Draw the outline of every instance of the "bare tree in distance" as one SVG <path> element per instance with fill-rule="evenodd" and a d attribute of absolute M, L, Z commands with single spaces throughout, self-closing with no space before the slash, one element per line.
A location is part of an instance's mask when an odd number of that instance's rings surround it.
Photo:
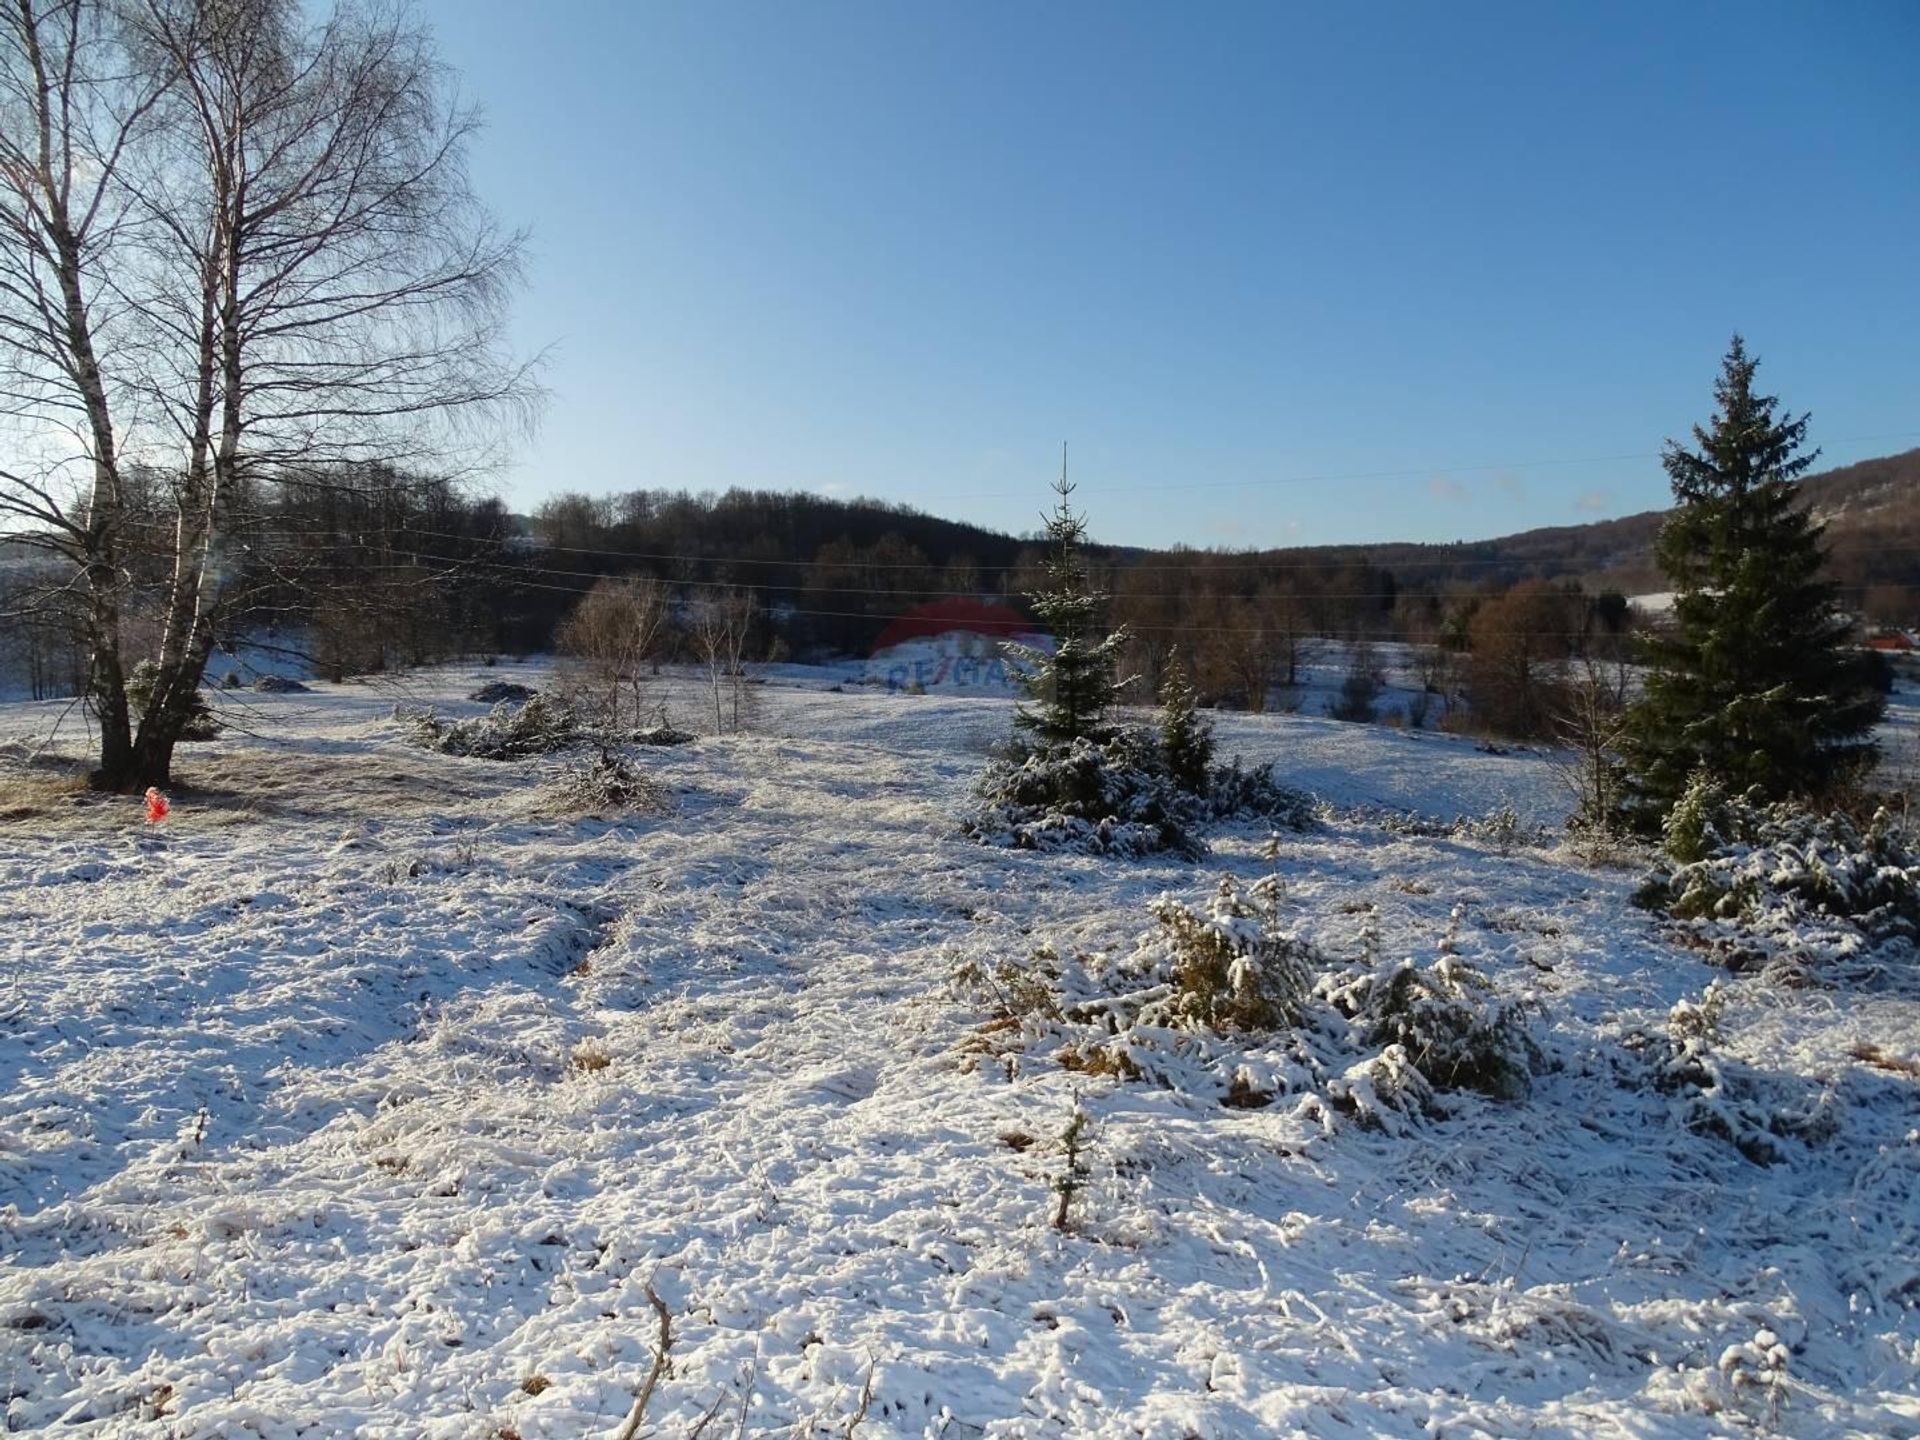
<path fill-rule="evenodd" d="M 745 656 L 759 609 L 751 591 L 736 589 L 720 591 L 703 590 L 690 603 L 688 611 L 688 634 L 705 672 L 715 712 L 715 734 L 743 729 L 749 710 Z"/>
<path fill-rule="evenodd" d="M 1569 824 L 1593 856 L 1602 858 L 1625 832 L 1623 816 L 1627 779 L 1619 754 L 1628 729 L 1627 712 L 1631 688 L 1629 665 L 1617 646 L 1610 656 L 1591 648 L 1574 662 L 1558 689 L 1552 717 L 1552 735 L 1567 749 L 1555 765 L 1574 802 Z"/>
<path fill-rule="evenodd" d="M 100 782 L 115 789 L 165 783 L 219 628 L 245 606 L 237 577 L 274 566 L 274 537 L 255 522 L 260 498 L 281 474 L 349 487 L 372 467 L 463 468 L 483 460 L 492 421 L 529 414 L 536 395 L 527 370 L 505 358 L 503 305 L 518 275 L 519 237 L 499 234 L 473 196 L 463 162 L 476 117 L 457 105 L 427 36 L 395 5 L 344 0 L 322 15 L 285 0 L 10 0 L 1 65 L 7 150 L 0 168 L 0 272 L 27 280 L 0 288 L 0 334 L 27 337 L 7 350 L 11 418 L 50 448 L 39 473 L 0 475 L 0 510 L 73 564 L 90 655 L 89 703 L 101 721 Z M 156 616 L 155 691 L 135 731 L 126 722 L 126 606 L 146 601 Z M 123 480 L 130 458 L 166 478 L 153 514 L 135 514 Z M 90 187 L 85 210 L 46 200 L 79 177 Z M 80 297 L 56 309 L 35 297 L 73 291 Z"/>
<path fill-rule="evenodd" d="M 582 687 L 594 698 L 594 705 L 610 728 L 620 728 L 624 714 L 636 726 L 641 723 L 644 678 L 649 666 L 656 664 L 672 611 L 666 586 L 651 577 L 606 578 L 597 582 L 560 626 L 555 645 L 575 669 Z"/>
<path fill-rule="evenodd" d="M 1468 701 L 1474 722 L 1488 732 L 1514 739 L 1534 739 L 1548 734 L 1560 699 L 1565 662 L 1573 647 L 1570 642 L 1586 612 L 1584 600 L 1574 591 L 1539 580 L 1522 580 L 1503 593 L 1486 599 L 1474 612 L 1469 626 L 1472 648 L 1468 664 Z"/>

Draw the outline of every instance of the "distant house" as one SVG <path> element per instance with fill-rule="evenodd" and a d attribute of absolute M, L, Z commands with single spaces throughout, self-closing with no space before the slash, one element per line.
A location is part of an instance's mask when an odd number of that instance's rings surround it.
<path fill-rule="evenodd" d="M 1868 647 L 1879 651 L 1903 653 L 1913 652 L 1920 648 L 1910 633 L 1894 631 L 1880 633 L 1869 637 L 1866 642 Z"/>

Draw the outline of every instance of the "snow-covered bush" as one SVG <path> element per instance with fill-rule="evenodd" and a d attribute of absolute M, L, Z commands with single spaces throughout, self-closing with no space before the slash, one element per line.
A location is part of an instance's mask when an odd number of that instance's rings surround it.
<path fill-rule="evenodd" d="M 1157 735 L 1144 730 L 1121 730 L 1098 742 L 1082 739 L 1065 746 L 1000 759 L 990 764 L 976 787 L 978 807 L 963 828 L 981 842 L 1025 849 L 1058 849 L 1130 857 L 1169 851 L 1195 860 L 1207 854 L 1207 845 L 1197 832 L 1208 823 L 1235 818 L 1257 818 L 1287 829 L 1305 829 L 1313 823 L 1312 798 L 1275 780 L 1268 768 L 1248 769 L 1239 764 L 1209 767 L 1204 788 L 1197 793 L 1177 783 Z"/>
<path fill-rule="evenodd" d="M 1448 819 L 1377 805 L 1359 805 L 1341 808 L 1341 817 L 1357 823 L 1373 824 L 1393 834 L 1413 838 L 1461 839 L 1491 845 L 1504 854 L 1518 848 L 1547 849 L 1558 843 L 1558 832 L 1523 820 L 1510 802 L 1503 802 L 1478 815 L 1461 815 Z"/>
<path fill-rule="evenodd" d="M 1753 1389 L 1763 1397 L 1770 1416 L 1776 1413 L 1789 1388 L 1789 1368 L 1791 1352 L 1772 1328 L 1762 1326 L 1756 1332 L 1752 1340 L 1733 1344 L 1724 1349 L 1717 1363 L 1717 1368 L 1737 1394 L 1744 1389 Z"/>
<path fill-rule="evenodd" d="M 690 743 L 696 738 L 693 733 L 677 727 L 670 723 L 663 704 L 642 724 L 627 734 L 623 738 L 636 745 L 665 747 Z"/>
<path fill-rule="evenodd" d="M 1355 1116 L 1365 1126 L 1399 1134 L 1409 1119 L 1431 1111 L 1435 1105 L 1433 1085 L 1410 1058 L 1404 1047 L 1396 1044 L 1354 1062 L 1342 1073 L 1328 1079 L 1324 1088 L 1336 1107 Z"/>
<path fill-rule="evenodd" d="M 1191 906 L 1163 893 L 1148 906 L 1159 925 L 1165 950 L 1154 966 L 1168 977 L 1169 993 L 1142 1006 L 1139 1015 L 1147 1022 L 1217 1030 L 1265 1031 L 1296 1021 L 1313 979 L 1307 945 L 1279 928 L 1280 881 L 1270 874 L 1244 889 L 1230 877 L 1224 877 L 1204 905 Z"/>
<path fill-rule="evenodd" d="M 1399 1051 L 1399 1057 L 1435 1087 L 1474 1089 L 1504 1100 L 1523 1097 L 1540 1058 L 1523 1005 L 1499 995 L 1489 979 L 1452 953 L 1444 953 L 1425 967 L 1408 958 L 1324 980 L 1319 993 L 1348 1019 L 1362 1043 Z M 1410 1089 L 1402 1078 L 1395 1090 Z"/>
<path fill-rule="evenodd" d="M 674 805 L 672 790 L 637 769 L 612 750 L 603 746 L 586 763 L 570 765 L 552 787 L 558 807 L 575 814 L 602 814 L 625 811 L 659 815 L 670 813 Z"/>
<path fill-rule="evenodd" d="M 1129 948 L 1108 954 L 1066 956 L 1046 945 L 1022 961 L 968 959 L 954 973 L 961 992 L 989 1001 L 995 1016 L 979 1032 L 976 1048 L 995 1053 L 1015 1049 L 1044 1053 L 1072 1071 L 1139 1079 L 1241 1108 L 1267 1104 L 1283 1092 L 1323 1095 L 1337 1109 L 1394 1129 L 1434 1107 L 1440 1089 L 1472 1088 L 1501 1099 L 1521 1096 L 1540 1057 L 1524 1011 L 1449 950 L 1430 966 L 1374 963 L 1336 973 L 1315 947 L 1284 924 L 1277 876 L 1244 885 L 1229 877 L 1199 904 L 1162 895 L 1149 905 L 1156 923 Z"/>
<path fill-rule="evenodd" d="M 273 694 L 285 694 L 308 693 L 310 687 L 298 680 L 281 675 L 268 674 L 259 676 L 253 683 L 252 688 L 256 693 Z"/>
<path fill-rule="evenodd" d="M 1667 817 L 1668 862 L 1649 876 L 1636 895 L 1636 903 L 1709 929 L 1729 929 L 1759 946 L 1764 956 L 1789 952 L 1829 958 L 1887 944 L 1910 947 L 1920 932 L 1920 857 L 1903 826 L 1881 810 L 1863 828 L 1845 813 L 1818 814 L 1791 803 L 1762 804 L 1730 797 L 1705 778 L 1697 778 Z"/>
<path fill-rule="evenodd" d="M 1065 956 L 1046 944 L 1021 961 L 968 959 L 956 966 L 955 981 L 962 992 L 987 1001 L 996 1013 L 988 1033 L 1029 1048 L 1045 1047 L 1065 1067 L 1083 1072 L 1153 1079 L 1186 1093 L 1210 1089 L 1225 1102 L 1241 1104 L 1257 1092 L 1263 1104 L 1278 1089 L 1309 1089 L 1308 1067 L 1315 1063 L 1298 1031 L 1314 974 L 1323 963 L 1307 942 L 1282 928 L 1278 877 L 1269 876 L 1246 886 L 1224 876 L 1212 895 L 1194 905 L 1163 894 L 1148 904 L 1155 923 L 1127 949 L 1113 954 Z M 1250 1068 L 1245 1050 L 1250 1046 L 1265 1052 Z M 1292 1078 L 1276 1082 L 1274 1072 L 1286 1071 Z"/>
<path fill-rule="evenodd" d="M 413 742 L 442 753 L 493 760 L 509 760 L 577 748 L 591 738 L 577 711 L 565 702 L 538 691 L 521 705 L 502 700 L 484 715 L 450 722 L 439 719 L 431 709 L 398 711 L 395 716 L 411 726 Z"/>
<path fill-rule="evenodd" d="M 1211 719 L 1199 709 L 1197 697 L 1183 665 L 1176 654 L 1169 661 L 1159 697 L 1161 705 L 1159 733 L 1160 747 L 1169 776 L 1180 788 L 1191 793 L 1204 793 L 1214 766 L 1215 740 Z"/>
<path fill-rule="evenodd" d="M 496 679 L 487 682 L 469 693 L 468 700 L 493 705 L 505 703 L 522 704 L 532 699 L 537 692 L 533 688 L 520 683 Z"/>
<path fill-rule="evenodd" d="M 1738 819 L 1733 805 L 1722 786 L 1705 773 L 1696 773 L 1680 799 L 1662 820 L 1662 846 L 1667 856 L 1677 864 L 1691 864 L 1705 859 L 1737 838 Z"/>
<path fill-rule="evenodd" d="M 1663 1032 L 1636 1032 L 1626 1039 L 1629 1052 L 1651 1053 L 1654 1087 L 1670 1098 L 1676 1118 L 1691 1131 L 1726 1141 L 1756 1165 L 1771 1165 L 1788 1157 L 1787 1141 L 1816 1146 L 1837 1133 L 1838 1121 L 1831 1096 L 1790 1093 L 1780 1081 L 1726 1055 L 1720 1048 L 1722 1014 L 1729 994 L 1723 981 L 1714 980 L 1697 1001 L 1682 999 L 1671 1008 Z"/>
<path fill-rule="evenodd" d="M 1122 730 L 1101 742 L 1081 738 L 1063 746 L 991 763 L 976 788 L 980 806 L 964 825 L 967 834 L 985 843 L 1035 850 L 1069 849 L 1086 853 L 1134 857 L 1167 850 L 1196 860 L 1206 853 L 1206 846 L 1192 831 L 1200 816 L 1194 803 L 1167 776 L 1150 736 Z"/>
<path fill-rule="evenodd" d="M 1283 830 L 1306 831 L 1317 824 L 1317 805 L 1311 794 L 1277 781 L 1270 766 L 1245 767 L 1237 754 L 1229 764 L 1212 766 L 1208 772 L 1208 786 L 1199 798 L 1209 820 L 1257 819 Z"/>
<path fill-rule="evenodd" d="M 1500 853 L 1506 854 L 1523 841 L 1525 831 L 1516 811 L 1510 802 L 1504 802 L 1479 817 L 1464 819 L 1456 826 L 1456 834 L 1492 844 Z"/>

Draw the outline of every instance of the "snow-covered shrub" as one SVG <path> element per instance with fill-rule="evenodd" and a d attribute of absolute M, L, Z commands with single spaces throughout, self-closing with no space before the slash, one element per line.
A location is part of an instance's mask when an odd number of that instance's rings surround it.
<path fill-rule="evenodd" d="M 396 712 L 396 716 L 410 725 L 414 742 L 422 746 L 447 754 L 494 760 L 509 760 L 577 748 L 591 738 L 576 709 L 544 692 L 538 692 L 519 706 L 505 700 L 481 716 L 450 722 L 439 719 L 432 710 Z"/>
<path fill-rule="evenodd" d="M 522 704 L 532 699 L 537 692 L 532 688 L 520 683 L 496 679 L 489 681 L 470 692 L 467 698 L 472 701 L 493 705 L 505 703 Z"/>
<path fill-rule="evenodd" d="M 1326 1093 L 1336 1106 L 1351 1113 L 1364 1125 L 1397 1134 L 1403 1130 L 1409 1119 L 1434 1109 L 1434 1087 L 1408 1055 L 1404 1047 L 1396 1044 L 1356 1061 L 1341 1074 L 1326 1081 Z"/>
<path fill-rule="evenodd" d="M 1150 906 L 1156 923 L 1127 950 L 1070 957 L 1044 946 L 1022 961 L 968 959 L 955 970 L 960 990 L 991 1003 L 995 1017 L 979 1030 L 975 1048 L 994 1054 L 1016 1049 L 1045 1053 L 1067 1069 L 1154 1083 L 1241 1109 L 1266 1104 L 1285 1092 L 1322 1094 L 1335 1108 L 1395 1129 L 1433 1108 L 1436 1090 L 1469 1087 L 1503 1099 L 1521 1095 L 1540 1057 L 1523 1011 L 1449 951 L 1424 969 L 1408 962 L 1331 974 L 1325 957 L 1283 923 L 1277 876 L 1244 886 L 1230 877 L 1199 904 L 1161 895 Z"/>
<path fill-rule="evenodd" d="M 1211 719 L 1199 709 L 1198 700 L 1185 669 L 1176 655 L 1169 661 L 1159 697 L 1161 705 L 1159 728 L 1160 747 L 1168 774 L 1174 783 L 1189 793 L 1205 793 L 1214 767 L 1215 741 Z"/>
<path fill-rule="evenodd" d="M 619 755 L 604 746 L 586 763 L 570 765 L 552 788 L 558 805 L 570 813 L 591 814 L 628 811 L 659 815 L 672 812 L 674 802 L 671 789 L 638 770 Z"/>
<path fill-rule="evenodd" d="M 1920 933 L 1920 857 L 1904 827 L 1881 810 L 1863 828 L 1845 813 L 1818 814 L 1788 802 L 1765 805 L 1727 796 L 1708 780 L 1696 779 L 1667 818 L 1666 842 L 1669 860 L 1646 879 L 1635 897 L 1637 904 L 1712 929 L 1731 930 L 1758 946 L 1763 956 L 1838 957 L 1889 943 L 1909 948 Z"/>
<path fill-rule="evenodd" d="M 1223 877 L 1213 895 L 1201 906 L 1188 905 L 1164 893 L 1149 904 L 1165 944 L 1165 956 L 1154 967 L 1166 975 L 1169 993 L 1142 1006 L 1138 1017 L 1148 1023 L 1225 1030 L 1258 1031 L 1274 1029 L 1297 1020 L 1313 978 L 1306 945 L 1279 927 L 1279 877 L 1266 876 L 1244 889 L 1230 877 Z"/>
<path fill-rule="evenodd" d="M 1454 954 L 1454 936 L 1462 915 L 1456 908 L 1439 956 L 1424 968 L 1409 957 L 1324 978 L 1318 993 L 1345 1017 L 1364 1044 L 1400 1049 L 1406 1061 L 1437 1088 L 1471 1088 L 1498 1098 L 1514 1099 L 1524 1095 L 1542 1055 L 1532 1036 L 1525 1007 L 1498 994 L 1490 979 Z"/>
<path fill-rule="evenodd" d="M 981 842 L 1025 849 L 1061 849 L 1129 857 L 1169 851 L 1196 860 L 1208 852 L 1197 830 L 1212 821 L 1255 817 L 1288 829 L 1305 829 L 1314 822 L 1312 798 L 1275 780 L 1268 768 L 1247 769 L 1236 759 L 1231 766 L 1211 766 L 1205 788 L 1197 794 L 1178 783 L 1156 734 L 1141 730 L 1121 730 L 1100 742 L 1084 740 L 991 762 L 976 788 L 979 806 L 963 828 Z"/>
<path fill-rule="evenodd" d="M 1307 831 L 1317 824 L 1316 803 L 1311 794 L 1277 781 L 1270 766 L 1246 767 L 1237 755 L 1229 764 L 1212 766 L 1208 773 L 1208 787 L 1201 798 L 1206 815 L 1210 820 L 1258 819 L 1284 830 Z"/>
<path fill-rule="evenodd" d="M 1764 1326 L 1757 1330 L 1752 1340 L 1729 1345 L 1719 1357 L 1717 1368 L 1736 1392 L 1746 1389 L 1757 1391 L 1764 1399 L 1770 1414 L 1777 1411 L 1788 1390 L 1788 1368 L 1792 1354 L 1772 1328 Z"/>
<path fill-rule="evenodd" d="M 1042 944 L 1022 961 L 1003 956 L 987 962 L 973 956 L 957 961 L 953 978 L 956 989 L 988 1000 L 997 1012 L 997 1019 L 1017 1023 L 1032 1020 L 1061 1020 L 1060 984 L 1064 962 L 1052 946 Z"/>
<path fill-rule="evenodd" d="M 259 676 L 253 683 L 252 689 L 257 693 L 272 694 L 285 694 L 308 693 L 310 687 L 298 680 L 284 676 L 269 674 Z"/>
<path fill-rule="evenodd" d="M 694 734 L 671 724 L 662 704 L 647 721 L 630 732 L 624 738 L 631 743 L 645 746 L 668 747 L 690 743 L 696 738 Z"/>
<path fill-rule="evenodd" d="M 1084 1108 L 1076 1102 L 1061 1136 L 1062 1172 L 1052 1185 L 1057 1199 L 1051 1221 L 1053 1229 L 1064 1232 L 1070 1229 L 1074 1200 L 1091 1176 L 1085 1161 L 1086 1132 L 1091 1119 Z"/>
<path fill-rule="evenodd" d="M 1492 844 L 1503 854 L 1510 853 L 1515 846 L 1521 843 L 1525 832 L 1516 811 L 1510 802 L 1504 802 L 1479 817 L 1462 820 L 1456 827 L 1456 833 Z"/>
<path fill-rule="evenodd" d="M 1166 850 L 1197 860 L 1207 851 L 1192 829 L 1201 817 L 1192 799 L 1169 780 L 1150 736 L 1120 730 L 1101 743 L 1086 739 L 989 765 L 977 788 L 980 807 L 964 826 L 967 834 L 985 843 L 1035 850 L 1065 849 L 1131 858 Z"/>
<path fill-rule="evenodd" d="M 1726 1141 L 1756 1165 L 1770 1165 L 1787 1158 L 1787 1140 L 1812 1146 L 1831 1138 L 1839 1127 L 1832 1100 L 1825 1094 L 1809 1098 L 1783 1092 L 1780 1082 L 1724 1055 L 1719 1049 L 1720 1021 L 1728 993 L 1723 981 L 1710 982 L 1698 1001 L 1681 999 L 1670 1010 L 1663 1034 L 1639 1033 L 1628 1039 L 1629 1049 L 1654 1050 L 1654 1085 L 1671 1098 L 1676 1116 L 1689 1130 Z"/>
<path fill-rule="evenodd" d="M 1360 823 L 1375 824 L 1393 834 L 1407 837 L 1460 839 L 1490 844 L 1505 854 L 1516 848 L 1549 848 L 1558 838 L 1552 830 L 1524 821 L 1509 802 L 1503 802 L 1478 815 L 1464 815 L 1446 819 L 1375 805 L 1361 805 L 1343 808 L 1343 817 Z"/>
<path fill-rule="evenodd" d="M 984 1034 L 1003 1047 L 1044 1048 L 1067 1069 L 1133 1079 L 1148 1078 L 1186 1093 L 1210 1093 L 1228 1104 L 1266 1103 L 1276 1091 L 1309 1089 L 1316 1060 L 1297 1029 L 1319 959 L 1308 943 L 1282 928 L 1278 877 L 1266 877 L 1247 887 L 1227 876 L 1206 900 L 1192 905 L 1163 894 L 1148 906 L 1156 923 L 1128 949 L 1109 954 L 1067 956 L 1044 945 L 1022 960 L 966 958 L 954 970 L 959 992 L 988 1002 L 995 1013 Z"/>
<path fill-rule="evenodd" d="M 1666 855 L 1677 864 L 1691 864 L 1705 859 L 1736 838 L 1737 816 L 1725 790 L 1708 773 L 1695 774 L 1679 800 L 1662 821 L 1662 843 Z"/>

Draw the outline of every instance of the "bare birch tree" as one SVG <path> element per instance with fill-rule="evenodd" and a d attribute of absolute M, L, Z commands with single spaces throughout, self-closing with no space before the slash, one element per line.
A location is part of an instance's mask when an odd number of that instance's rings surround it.
<path fill-rule="evenodd" d="M 88 649 L 88 698 L 99 724 L 102 773 L 115 783 L 128 778 L 134 745 L 119 638 L 131 515 L 122 480 L 119 428 L 132 406 L 128 388 L 102 357 L 126 339 L 125 308 L 115 302 L 113 275 L 129 263 L 140 222 L 126 169 L 158 129 L 155 112 L 172 79 L 166 67 L 134 69 L 128 65 L 110 10 L 92 0 L 8 0 L 0 27 L 0 406 L 14 458 L 0 470 L 0 538 L 41 549 L 65 562 L 66 575 L 13 603 L 43 625 L 51 613 L 76 611 Z"/>
<path fill-rule="evenodd" d="M 690 603 L 688 628 L 693 647 L 705 670 L 715 711 L 715 734 L 743 729 L 749 707 L 745 658 L 759 607 L 751 591 L 732 589 L 724 591 L 705 591 Z"/>
<path fill-rule="evenodd" d="M 36 151 L 69 151 L 29 173 L 7 152 L 6 184 L 26 223 L 6 217 L 4 265 L 53 282 L 6 289 L 7 328 L 59 343 L 16 353 L 36 379 L 21 415 L 52 436 L 69 435 L 93 467 L 84 493 L 55 466 L 40 480 L 8 473 L 0 484 L 27 531 L 67 537 L 93 654 L 90 699 L 102 722 L 101 781 L 118 789 L 164 783 L 222 619 L 244 600 L 234 577 L 271 559 L 269 537 L 248 532 L 249 508 L 278 473 L 297 469 L 306 485 L 333 473 L 346 485 L 378 464 L 418 468 L 472 457 L 479 422 L 531 401 L 527 372 L 504 359 L 502 308 L 518 272 L 518 237 L 499 234 L 474 198 L 463 163 L 476 119 L 457 105 L 427 37 L 396 6 L 348 0 L 316 18 L 296 0 L 11 0 L 6 61 L 7 103 L 38 117 Z M 163 525 L 143 527 L 156 540 L 156 687 L 136 731 L 126 734 L 122 616 L 135 571 L 119 550 L 134 522 L 115 478 L 131 453 L 167 478 Z M 49 199 L 84 176 L 87 206 Z M 104 383 L 101 340 L 114 341 Z"/>

